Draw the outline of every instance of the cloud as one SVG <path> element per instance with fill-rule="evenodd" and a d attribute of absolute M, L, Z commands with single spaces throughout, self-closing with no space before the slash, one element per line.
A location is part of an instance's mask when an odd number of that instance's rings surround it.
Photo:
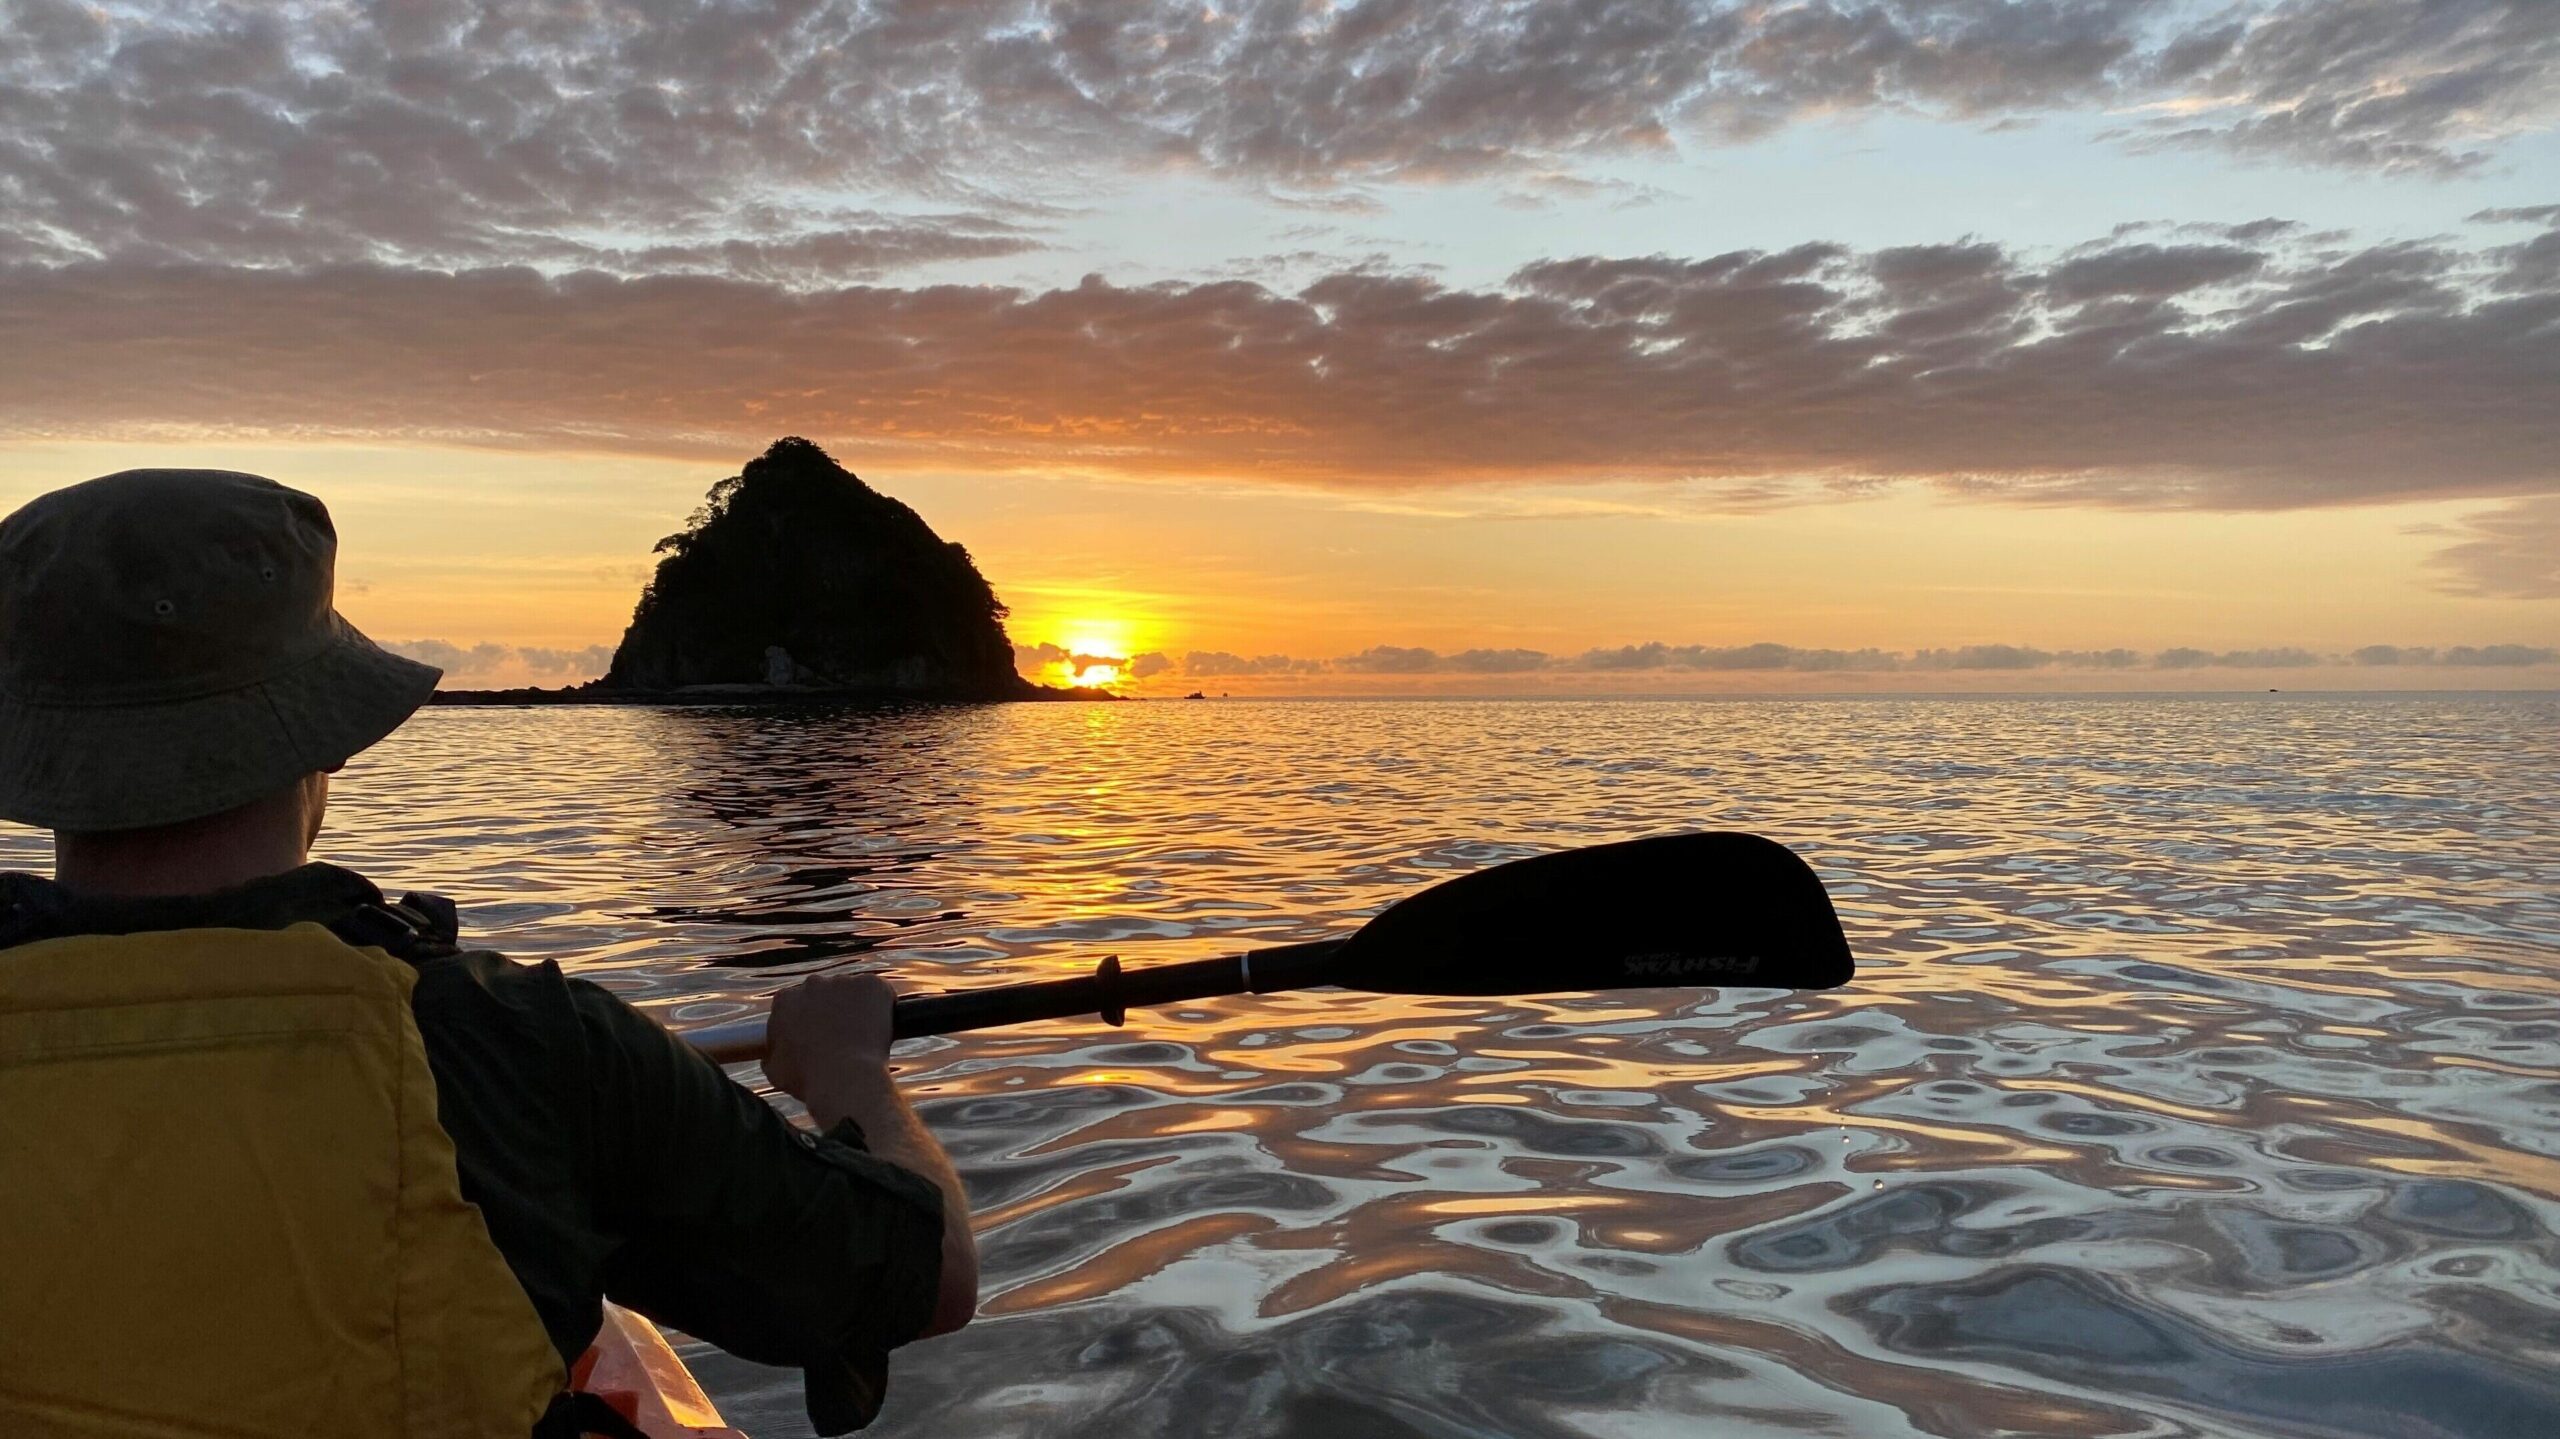
<path fill-rule="evenodd" d="M 2560 649 L 2511 643 L 2480 646 L 2406 647 L 2375 645 L 2340 654 L 2293 647 L 2211 650 L 2180 646 L 2150 653 L 2127 648 L 2049 650 L 2032 646 L 1992 643 L 1910 650 L 1808 648 L 1768 642 L 1737 646 L 1672 645 L 1658 641 L 1589 650 L 1566 657 L 1531 649 L 1472 649 L 1446 654 L 1424 647 L 1381 645 L 1330 659 L 1307 659 L 1275 654 L 1249 658 L 1221 651 L 1193 651 L 1177 663 L 1164 656 L 1139 656 L 1165 662 L 1137 676 L 1179 673 L 1187 677 L 1352 675 L 1403 678 L 1457 675 L 1598 675 L 1672 672 L 1862 674 L 2073 672 L 2218 669 L 2253 670 L 2403 664 L 2448 667 L 2521 667 L 2560 664 Z"/>
<path fill-rule="evenodd" d="M 1915 652 L 1910 659 L 1911 667 L 1929 669 L 2002 670 L 2041 668 L 2054 664 L 2056 659 L 2052 653 L 2031 647 L 2000 644 L 1967 646 L 1955 649 L 1926 649 Z"/>
<path fill-rule="evenodd" d="M 598 643 L 575 649 L 509 645 L 492 641 L 478 641 L 467 646 L 436 637 L 382 642 L 384 649 L 442 668 L 448 683 L 456 680 L 485 679 L 513 666 L 545 679 L 581 681 L 600 676 L 609 668 L 615 646 Z"/>
<path fill-rule="evenodd" d="M 1812 502 L 1903 480 L 2026 502 L 2262 509 L 2430 497 L 2551 495 L 2560 485 L 2560 283 L 2524 247 L 2336 246 L 2280 236 L 2187 250 L 2111 240 L 2052 262 L 1976 241 L 1861 252 L 1830 244 L 1705 257 L 1558 258 L 1481 289 L 1371 269 L 1334 272 L 1290 293 L 1243 281 L 1027 290 L 978 286 L 797 288 L 706 276 L 544 275 L 521 268 L 432 272 L 359 265 L 298 272 L 116 262 L 0 268 L 0 353 L 45 354 L 0 388 L 0 438 L 50 439 L 254 433 L 730 455 L 794 431 L 884 463 L 1223 476 L 1379 489 L 1572 479 L 1677 480 L 1702 504 Z"/>
<path fill-rule="evenodd" d="M 515 654 L 510 647 L 492 642 L 481 642 L 466 648 L 435 637 L 383 643 L 382 648 L 441 669 L 449 679 L 489 673 L 501 668 Z"/>
<path fill-rule="evenodd" d="M 1552 661 L 1544 652 L 1522 648 L 1488 649 L 1479 648 L 1466 650 L 1445 657 L 1443 664 L 1451 671 L 1480 674 L 1508 674 L 1532 671 L 1546 667 Z"/>
<path fill-rule="evenodd" d="M 2155 667 L 2167 669 L 2188 669 L 2210 667 L 2261 669 L 2310 667 L 2337 661 L 2303 649 L 2289 647 L 2214 652 L 2182 647 L 2162 651 L 2153 658 Z"/>
<path fill-rule="evenodd" d="M 2279 4 L 2241 7 L 2237 19 L 2188 31 L 2145 58 L 2152 75 L 2141 88 L 2187 112 L 2136 132 L 2151 143 L 2188 144 L 2365 169 L 2442 174 L 2473 168 L 2487 161 L 2489 147 L 2505 137 L 2549 127 L 2560 108 L 2560 8 L 2540 0 L 2285 0 Z"/>
<path fill-rule="evenodd" d="M 1347 672 L 1383 674 L 1414 674 L 1430 672 L 1440 667 L 1440 657 L 1430 649 L 1380 645 L 1336 660 L 1333 667 Z"/>
<path fill-rule="evenodd" d="M 2513 667 L 2551 664 L 2560 661 L 2560 649 L 2512 644 L 2498 644 L 2486 646 L 2456 646 L 2444 651 L 2438 663 L 2458 667 Z"/>
<path fill-rule="evenodd" d="M 258 0 L 106 8 L 61 0 L 15 0 L 0 46 L 0 257 L 59 259 L 97 256 L 269 266 L 384 261 L 435 266 L 516 263 L 637 273 L 703 269 L 789 283 L 868 276 L 913 264 L 1023 252 L 1040 246 L 1013 205 L 895 215 L 842 202 L 862 181 L 905 179 L 909 195 L 961 192 L 925 182 L 940 168 L 925 152 L 964 142 L 956 126 L 925 148 L 899 138 L 916 96 L 867 82 L 863 60 L 829 48 L 851 34 L 886 52 L 896 40 L 866 6 L 703 2 L 617 8 L 432 0 L 385 6 Z"/>
<path fill-rule="evenodd" d="M 1731 647 L 1687 645 L 1675 646 L 1650 641 L 1644 644 L 1585 651 L 1574 664 L 1578 668 L 1603 671 L 1680 670 L 1802 670 L 1821 671 L 1894 668 L 1898 657 L 1878 650 L 1805 649 L 1767 642 Z"/>
<path fill-rule="evenodd" d="M 2066 667 L 2105 670 L 2127 669 L 2138 666 L 2142 661 L 2141 655 L 2134 650 L 2123 648 L 2111 648 L 2104 650 L 2090 651 L 2068 650 L 2057 653 L 2055 662 Z"/>
<path fill-rule="evenodd" d="M 2122 297 L 2160 299 L 2212 285 L 2230 283 L 2259 271 L 2268 261 L 2264 253 L 2234 245 L 2165 247 L 2153 244 L 2134 244 L 2115 247 L 2056 265 L 2045 278 L 2051 292 L 2064 302 L 2075 303 Z"/>
<path fill-rule="evenodd" d="M 739 237 L 630 246 L 522 242 L 493 248 L 492 257 L 625 274 L 705 272 L 789 286 L 813 286 L 844 280 L 877 278 L 891 271 L 941 262 L 1021 254 L 1044 246 L 1008 223 L 977 215 L 928 219 L 876 216 L 860 227 L 816 229 L 774 237 Z"/>
<path fill-rule="evenodd" d="M 2140 666 L 2145 660 L 2139 652 L 2124 648 L 2050 651 L 2034 647 L 2003 644 L 1980 644 L 1944 649 L 1923 649 L 1912 652 L 1902 666 L 1915 669 L 1972 670 L 2021 670 L 2054 667 L 2069 669 L 2118 670 Z"/>
<path fill-rule="evenodd" d="M 2465 537 L 2430 558 L 2429 564 L 2439 572 L 2441 587 L 2456 593 L 2475 596 L 2528 599 L 2560 598 L 2560 495 L 2548 495 L 2520 502 L 2467 520 L 2454 532 Z"/>
<path fill-rule="evenodd" d="M 1172 670 L 1176 664 L 1170 657 L 1158 651 L 1135 655 L 1130 662 L 1127 673 L 1134 679 L 1146 679 Z"/>
<path fill-rule="evenodd" d="M 1222 651 L 1191 651 L 1181 661 L 1182 674 L 1192 677 L 1228 677 L 1232 676 L 1306 674 L 1321 672 L 1325 667 L 1323 661 L 1294 658 L 1286 655 L 1270 654 L 1250 658 Z"/>
<path fill-rule="evenodd" d="M 2560 648 L 2514 644 L 2494 644 L 2485 646 L 2407 647 L 2386 644 L 2361 647 L 2348 657 L 2360 666 L 2524 667 L 2560 663 Z"/>
<path fill-rule="evenodd" d="M 1016 670 L 1032 675 L 1052 665 L 1063 665 L 1076 674 L 1092 668 L 1125 669 L 1134 663 L 1127 657 L 1092 654 L 1071 650 L 1049 642 L 1028 645 L 1017 643 L 1013 646 Z"/>
<path fill-rule="evenodd" d="M 582 678 L 604 674 L 610 665 L 616 647 L 602 644 L 595 644 L 574 650 L 527 646 L 517 647 L 513 653 L 530 670 L 539 675 L 568 675 Z"/>
<path fill-rule="evenodd" d="M 447 268 L 516 263 L 620 272 L 712 269 L 782 283 L 816 283 L 1032 248 L 1041 192 L 1080 202 L 1102 176 L 1177 168 L 1211 173 L 1296 203 L 1357 208 L 1360 186 L 1494 174 L 1551 192 L 1598 182 L 1575 171 L 1593 158 L 1744 141 L 1845 114 L 1913 114 L 1957 122 L 2068 113 L 2136 115 L 2121 138 L 2365 169 L 2446 173 L 2479 166 L 2504 138 L 2549 128 L 2560 109 L 2560 9 L 2543 0 L 2252 0 L 2203 7 L 2172 0 L 1376 0 L 1333 6 L 1286 0 L 1002 0 L 941 6 L 881 0 L 678 0 L 610 7 L 551 0 L 415 0 L 395 6 L 248 0 L 130 6 L 15 0 L 0 56 L 0 256 L 307 266 L 381 261 Z M 887 194 L 946 207 L 909 215 L 849 205 L 843 197 Z"/>

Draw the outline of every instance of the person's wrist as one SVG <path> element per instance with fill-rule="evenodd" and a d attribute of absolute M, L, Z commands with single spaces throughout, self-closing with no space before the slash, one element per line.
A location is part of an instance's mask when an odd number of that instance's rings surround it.
<path fill-rule="evenodd" d="M 858 1119 L 885 1094 L 895 1094 L 885 1061 L 838 1061 L 831 1063 L 823 1074 L 812 1077 L 807 1092 L 799 1096 L 814 1121 L 823 1129 L 844 1118 Z"/>

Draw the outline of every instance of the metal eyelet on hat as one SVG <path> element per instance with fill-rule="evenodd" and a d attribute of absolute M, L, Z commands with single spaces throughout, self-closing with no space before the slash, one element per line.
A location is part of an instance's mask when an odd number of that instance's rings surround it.
<path fill-rule="evenodd" d="M 278 571 L 275 565 L 269 563 L 261 567 L 260 573 L 262 580 L 271 583 L 278 579 Z"/>
<path fill-rule="evenodd" d="M 175 615 L 176 606 L 173 600 L 164 597 L 156 600 L 153 607 L 155 615 L 165 618 Z"/>

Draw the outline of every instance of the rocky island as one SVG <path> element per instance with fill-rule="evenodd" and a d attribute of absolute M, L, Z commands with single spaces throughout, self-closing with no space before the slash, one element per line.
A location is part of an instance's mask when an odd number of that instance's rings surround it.
<path fill-rule="evenodd" d="M 961 544 L 943 540 L 909 507 L 869 486 L 808 439 L 781 438 L 738 474 L 717 484 L 683 530 L 659 542 L 657 572 L 644 589 L 605 676 L 563 689 L 440 692 L 441 703 L 740 703 L 849 699 L 979 701 L 1111 697 L 1102 691 L 1038 686 L 1017 674 L 1003 605 Z"/>

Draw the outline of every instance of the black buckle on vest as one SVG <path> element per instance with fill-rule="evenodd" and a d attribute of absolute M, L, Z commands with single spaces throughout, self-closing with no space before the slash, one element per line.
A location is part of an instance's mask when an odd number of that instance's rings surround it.
<path fill-rule="evenodd" d="M 412 961 L 455 952 L 459 917 L 452 901 L 440 895 L 409 893 L 397 903 L 361 904 L 328 926 L 332 933 L 355 948 L 377 947 L 396 958 Z"/>

